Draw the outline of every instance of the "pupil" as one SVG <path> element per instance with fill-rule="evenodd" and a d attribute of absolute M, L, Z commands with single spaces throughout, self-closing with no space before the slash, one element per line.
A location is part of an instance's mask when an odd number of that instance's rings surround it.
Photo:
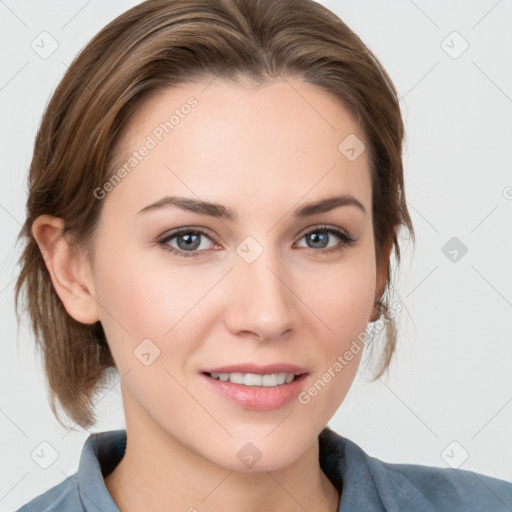
<path fill-rule="evenodd" d="M 320 234 L 312 233 L 314 234 L 310 234 L 310 240 L 315 246 L 316 247 L 319 243 L 321 248 L 326 246 L 321 243 L 326 241 L 327 239 L 327 234 L 325 233 L 318 233 Z"/>
<path fill-rule="evenodd" d="M 182 249 L 196 249 L 200 245 L 199 240 L 200 235 L 196 234 L 186 234 L 178 237 L 178 244 L 181 250 Z M 186 240 L 186 242 L 182 244 L 181 242 L 182 240 Z"/>

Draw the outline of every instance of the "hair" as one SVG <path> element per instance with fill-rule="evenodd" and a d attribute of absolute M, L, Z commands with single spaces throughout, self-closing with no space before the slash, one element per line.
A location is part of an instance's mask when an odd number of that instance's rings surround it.
<path fill-rule="evenodd" d="M 21 268 L 15 287 L 16 311 L 19 320 L 19 296 L 22 289 L 26 295 L 25 304 L 38 347 L 42 351 L 51 410 L 62 425 L 56 406 L 57 401 L 68 416 L 83 429 L 96 424 L 93 399 L 115 364 L 100 322 L 90 325 L 77 322 L 68 314 L 54 288 L 42 254 L 30 228 L 38 215 L 47 214 L 64 219 L 72 250 L 81 245 L 88 252 L 99 222 L 103 201 L 92 199 L 94 190 L 113 174 L 114 153 L 129 121 L 144 101 L 160 90 L 217 76 L 234 84 L 250 78 L 255 85 L 286 77 L 296 78 L 326 90 L 350 112 L 365 134 L 370 165 L 375 252 L 377 265 L 392 240 L 398 264 L 400 252 L 396 228 L 405 226 L 414 240 L 414 231 L 405 201 L 402 160 L 404 129 L 397 93 L 391 80 L 378 60 L 356 34 L 332 12 L 312 0 L 148 0 L 126 11 L 103 28 L 76 56 L 48 103 L 37 133 L 27 181 L 26 219 L 17 239 L 24 238 L 25 245 L 18 261 Z M 385 292 L 380 302 L 387 337 L 376 379 L 388 368 L 396 345 L 396 326 L 387 301 L 392 278 L 391 265 L 388 265 Z"/>

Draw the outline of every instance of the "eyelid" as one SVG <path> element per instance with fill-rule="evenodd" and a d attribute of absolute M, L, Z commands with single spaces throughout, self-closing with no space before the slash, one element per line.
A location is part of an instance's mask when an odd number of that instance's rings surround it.
<path fill-rule="evenodd" d="M 210 232 L 210 231 L 205 228 L 193 226 L 186 226 L 177 228 L 164 233 L 164 234 L 159 236 L 155 241 L 159 244 L 164 245 L 170 240 L 184 233 L 198 233 L 210 239 L 213 243 L 217 245 L 221 245 L 219 241 Z M 204 251 L 195 251 L 198 252 L 206 252 Z M 174 250 L 178 251 L 177 249 Z"/>
<path fill-rule="evenodd" d="M 221 245 L 211 233 L 208 229 L 194 226 L 184 226 L 167 232 L 157 238 L 156 241 L 165 251 L 184 257 L 199 257 L 210 250 L 192 251 L 184 251 L 167 245 L 167 242 L 183 233 L 198 233 L 208 238 L 216 245 Z M 324 231 L 335 235 L 342 241 L 333 248 L 320 249 L 308 248 L 303 248 L 313 253 L 326 254 L 340 251 L 356 243 L 357 239 L 353 237 L 344 229 L 336 226 L 323 224 L 325 225 L 313 225 L 306 228 L 299 233 L 297 242 L 301 240 L 308 234 L 317 231 Z"/>
<path fill-rule="evenodd" d="M 353 237 L 345 229 L 332 225 L 314 225 L 305 229 L 298 237 L 298 242 L 308 234 L 321 231 L 333 234 L 340 238 L 341 240 L 340 244 L 330 248 L 317 250 L 310 248 L 308 249 L 315 253 L 326 254 L 343 250 L 345 248 L 354 245 L 358 239 Z"/>
<path fill-rule="evenodd" d="M 349 238 L 352 238 L 350 234 L 344 229 L 338 226 L 327 224 L 313 224 L 307 227 L 300 231 L 297 237 L 300 238 L 304 237 L 307 234 L 314 231 L 324 231 L 331 230 L 341 234 Z"/>

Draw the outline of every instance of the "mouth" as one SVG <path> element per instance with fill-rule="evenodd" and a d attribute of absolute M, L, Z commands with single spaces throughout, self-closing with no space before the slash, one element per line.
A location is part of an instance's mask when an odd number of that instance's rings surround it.
<path fill-rule="evenodd" d="M 214 368 L 209 368 L 202 371 L 202 374 L 214 380 L 251 387 L 251 386 L 270 387 L 277 387 L 292 383 L 304 375 L 309 373 L 307 369 L 292 364 L 284 363 L 278 363 L 263 365 L 257 365 L 253 363 L 241 363 Z"/>
<path fill-rule="evenodd" d="M 293 402 L 306 384 L 310 371 L 293 365 L 281 364 L 262 366 L 256 366 L 252 364 L 241 364 L 216 368 L 212 368 L 199 372 L 202 378 L 209 388 L 233 404 L 243 409 L 255 411 L 272 411 L 287 406 Z"/>
<path fill-rule="evenodd" d="M 203 372 L 203 374 L 215 380 L 248 386 L 276 387 L 291 383 L 301 377 L 304 373 L 299 374 L 283 372 L 263 374 L 235 372 Z"/>

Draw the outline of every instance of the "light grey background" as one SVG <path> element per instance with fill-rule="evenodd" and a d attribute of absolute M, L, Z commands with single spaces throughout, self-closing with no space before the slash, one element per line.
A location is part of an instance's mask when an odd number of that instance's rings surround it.
<path fill-rule="evenodd" d="M 404 158 L 406 195 L 417 235 L 416 250 L 405 246 L 398 290 L 405 309 L 400 318 L 398 353 L 389 376 L 369 385 L 368 374 L 359 376 L 330 425 L 374 456 L 389 462 L 404 462 L 445 467 L 449 464 L 512 481 L 512 270 L 512 181 L 511 164 L 512 122 L 512 0 L 469 1 L 327 1 L 320 2 L 333 10 L 359 35 L 383 63 L 399 91 L 407 134 Z M 63 429 L 48 408 L 44 375 L 25 319 L 18 333 L 14 311 L 14 285 L 20 248 L 13 245 L 24 218 L 25 182 L 35 134 L 48 99 L 77 51 L 107 22 L 138 2 L 63 1 L 48 2 L 0 0 L 1 67 L 0 80 L 1 129 L 0 206 L 1 238 L 0 307 L 1 323 L 0 396 L 0 511 L 11 511 L 76 471 L 81 449 L 90 432 Z M 99 422 L 94 432 L 125 427 L 118 385 L 113 387 L 98 401 Z M 44 60 L 30 46 L 46 30 L 59 44 L 55 52 Z M 59 455 L 47 469 L 41 468 L 30 455 L 45 440 Z M 469 249 L 454 263 L 441 250 L 455 236 Z M 51 49 L 51 40 L 46 38 L 45 49 Z"/>

